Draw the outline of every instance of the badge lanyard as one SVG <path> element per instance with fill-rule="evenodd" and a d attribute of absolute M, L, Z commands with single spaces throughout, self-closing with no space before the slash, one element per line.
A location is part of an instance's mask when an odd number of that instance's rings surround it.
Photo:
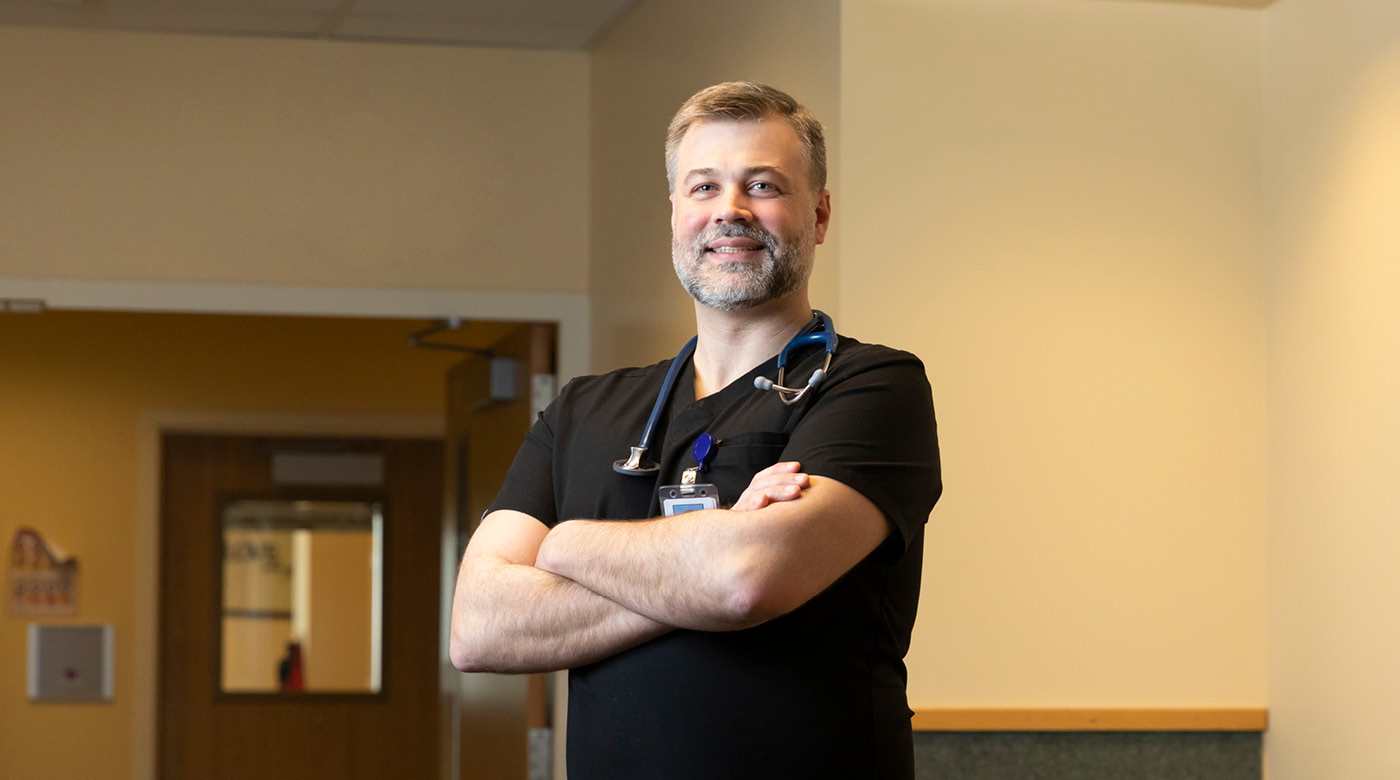
<path fill-rule="evenodd" d="M 713 509 L 719 506 L 718 488 L 714 484 L 699 482 L 699 475 L 707 469 L 710 462 L 716 454 L 720 441 L 703 432 L 697 439 L 692 449 L 692 455 L 697 465 L 684 470 L 680 484 L 661 486 L 658 491 L 663 514 L 669 516 L 702 509 Z"/>

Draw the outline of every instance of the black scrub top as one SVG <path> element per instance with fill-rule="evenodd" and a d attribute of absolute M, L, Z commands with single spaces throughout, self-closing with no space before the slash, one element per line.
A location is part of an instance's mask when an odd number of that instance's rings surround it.
<path fill-rule="evenodd" d="M 630 520 L 659 516 L 659 487 L 680 482 L 696 438 L 704 432 L 719 440 L 718 451 L 699 481 L 717 485 L 722 506 L 737 500 L 756 472 L 779 461 L 799 460 L 803 472 L 839 480 L 869 498 L 893 525 L 892 537 L 833 585 L 793 612 L 747 630 L 728 632 L 679 631 L 570 672 L 567 760 L 570 780 L 797 778 L 913 778 L 912 741 L 904 664 L 918 599 L 924 525 L 942 487 L 931 391 L 921 362 L 914 355 L 841 337 L 827 378 L 793 407 L 754 387 L 755 376 L 776 377 L 776 356 L 712 396 L 695 400 L 693 371 L 688 360 L 652 436 L 649 457 L 662 464 L 659 473 L 645 477 L 617 474 L 612 467 L 639 439 L 671 361 L 571 381 L 532 427 L 491 510 L 510 509 L 531 515 L 549 526 L 566 519 Z M 800 386 L 825 361 L 822 349 L 813 346 L 788 361 L 787 385 Z"/>

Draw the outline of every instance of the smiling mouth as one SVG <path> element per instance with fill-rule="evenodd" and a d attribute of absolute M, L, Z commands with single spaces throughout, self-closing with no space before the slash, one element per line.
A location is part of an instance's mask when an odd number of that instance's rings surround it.
<path fill-rule="evenodd" d="M 775 243 L 768 232 L 756 226 L 736 225 L 723 225 L 699 237 L 697 244 L 702 247 L 702 256 L 710 256 L 719 261 L 746 261 L 775 251 Z"/>

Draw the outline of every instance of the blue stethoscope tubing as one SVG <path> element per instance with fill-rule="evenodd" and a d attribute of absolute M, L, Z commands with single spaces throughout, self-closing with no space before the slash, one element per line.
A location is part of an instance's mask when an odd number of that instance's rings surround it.
<path fill-rule="evenodd" d="M 761 391 L 776 390 L 783 404 L 792 405 L 823 380 L 829 370 L 838 340 L 831 318 L 823 312 L 814 310 L 814 314 L 819 321 L 821 330 L 795 335 L 780 351 L 777 362 L 778 376 L 776 381 L 760 376 L 755 378 L 755 387 Z M 646 476 L 654 473 L 660 469 L 659 463 L 643 461 L 650 444 L 650 439 L 655 426 L 673 391 L 676 378 L 682 366 L 693 354 L 698 337 L 692 337 L 682 348 L 668 370 L 638 444 L 631 447 L 627 458 L 614 461 L 613 468 L 618 473 L 635 476 Z M 815 370 L 804 387 L 792 388 L 783 386 L 786 364 L 790 354 L 794 349 L 823 343 L 825 350 L 825 362 L 822 368 Z"/>

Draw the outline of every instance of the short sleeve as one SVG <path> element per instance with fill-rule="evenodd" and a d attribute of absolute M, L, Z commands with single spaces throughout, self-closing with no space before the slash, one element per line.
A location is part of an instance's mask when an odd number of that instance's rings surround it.
<path fill-rule="evenodd" d="M 505 481 L 487 512 L 505 509 L 526 513 L 552 528 L 557 523 L 555 494 L 553 480 L 554 428 L 550 422 L 558 412 L 558 399 L 540 415 L 528 432 L 509 469 Z"/>
<path fill-rule="evenodd" d="M 900 539 L 891 539 L 886 545 L 897 545 L 901 555 L 923 526 L 942 491 L 941 469 L 932 394 L 921 360 L 909 353 L 857 343 L 850 355 L 838 355 L 831 367 L 845 366 L 823 383 L 823 391 L 791 433 L 783 458 L 800 462 L 805 473 L 830 477 L 851 487 L 873 502 L 893 525 Z"/>

